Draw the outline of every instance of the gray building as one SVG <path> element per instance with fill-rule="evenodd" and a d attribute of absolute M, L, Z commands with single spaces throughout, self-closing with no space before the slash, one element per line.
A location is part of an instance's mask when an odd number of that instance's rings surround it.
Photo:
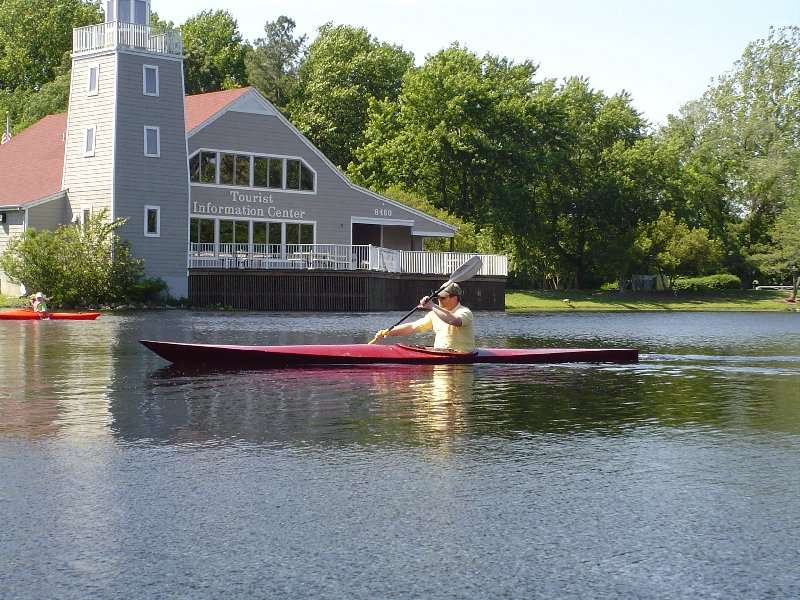
<path fill-rule="evenodd" d="M 178 31 L 155 32 L 149 25 L 150 0 L 105 0 L 106 23 L 74 30 L 72 73 L 68 113 L 46 117 L 0 147 L 0 252 L 11 238 L 28 227 L 44 229 L 85 220 L 89 215 L 106 208 L 110 217 L 127 219 L 119 234 L 131 244 L 134 255 L 144 259 L 147 275 L 164 279 L 173 297 L 187 296 L 189 270 L 194 266 L 241 266 L 282 269 L 300 266 L 338 269 L 377 268 L 401 271 L 400 259 L 413 262 L 410 272 L 448 272 L 454 258 L 421 256 L 425 237 L 453 237 L 456 228 L 431 216 L 353 184 L 254 87 L 184 97 L 181 37 Z M 10 295 L 20 291 L 0 273 L 0 291 Z M 505 257 L 494 257 L 497 264 L 488 275 L 505 275 Z"/>

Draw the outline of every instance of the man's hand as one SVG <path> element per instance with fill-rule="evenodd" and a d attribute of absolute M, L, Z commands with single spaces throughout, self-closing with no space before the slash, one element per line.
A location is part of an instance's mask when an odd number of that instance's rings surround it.
<path fill-rule="evenodd" d="M 379 340 L 384 338 L 388 336 L 390 332 L 390 329 L 380 329 L 375 335 L 374 340 Z"/>
<path fill-rule="evenodd" d="M 431 296 L 424 296 L 424 297 L 420 299 L 418 306 L 420 308 L 430 310 L 433 308 L 433 303 L 430 297 Z"/>

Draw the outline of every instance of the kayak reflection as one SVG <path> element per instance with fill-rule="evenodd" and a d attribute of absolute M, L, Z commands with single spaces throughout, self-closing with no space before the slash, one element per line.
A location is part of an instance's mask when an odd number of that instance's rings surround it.
<path fill-rule="evenodd" d="M 114 403 L 114 427 L 117 434 L 128 439 L 157 439 L 175 442 L 202 442 L 232 439 L 255 442 L 312 443 L 371 443 L 390 440 L 422 444 L 429 433 L 446 434 L 466 429 L 465 415 L 473 395 L 474 369 L 473 365 L 371 365 L 366 366 L 275 369 L 256 371 L 189 371 L 171 366 L 152 372 L 143 398 Z"/>

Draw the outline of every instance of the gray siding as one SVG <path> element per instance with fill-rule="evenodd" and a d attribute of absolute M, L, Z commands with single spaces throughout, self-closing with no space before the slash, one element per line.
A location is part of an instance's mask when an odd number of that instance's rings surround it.
<path fill-rule="evenodd" d="M 28 209 L 28 217 L 29 221 L 28 226 L 39 230 L 54 230 L 66 223 L 70 223 L 71 211 L 66 195 Z"/>
<path fill-rule="evenodd" d="M 116 59 L 114 53 L 75 58 L 72 67 L 63 181 L 65 189 L 70 189 L 69 197 L 71 212 L 78 217 L 81 207 L 89 205 L 96 212 L 104 208 L 111 211 L 112 193 L 114 107 L 116 96 Z M 99 64 L 99 82 L 97 95 L 87 97 L 87 78 L 90 65 Z M 84 157 L 85 128 L 96 125 L 94 156 Z"/>
<path fill-rule="evenodd" d="M 449 230 L 417 213 L 352 187 L 333 170 L 290 128 L 275 116 L 229 111 L 188 139 L 189 155 L 200 149 L 244 152 L 258 154 L 300 157 L 316 172 L 316 194 L 275 190 L 267 191 L 272 202 L 243 203 L 232 199 L 230 192 L 236 189 L 246 194 L 255 190 L 218 186 L 192 185 L 192 214 L 200 214 L 195 209 L 209 203 L 221 207 L 246 207 L 264 210 L 264 216 L 252 217 L 270 219 L 268 212 L 271 206 L 273 211 L 297 210 L 303 213 L 297 220 L 317 223 L 316 235 L 317 243 L 332 243 L 349 244 L 352 218 L 380 223 L 383 220 L 405 220 L 413 222 L 413 229 L 428 232 L 448 232 Z M 285 218 L 275 218 L 274 220 L 294 220 Z M 264 190 L 254 191 L 264 194 Z"/>
<path fill-rule="evenodd" d="M 11 238 L 22 234 L 25 227 L 25 211 L 3 211 L 6 215 L 6 221 L 0 224 L 0 254 L 5 251 Z M 20 294 L 20 286 L 10 281 L 2 271 L 0 271 L 0 293 L 6 295 L 15 296 Z"/>
<path fill-rule="evenodd" d="M 116 137 L 115 216 L 127 218 L 127 223 L 118 231 L 131 245 L 134 255 L 145 260 L 147 275 L 160 277 L 168 283 L 171 293 L 178 298 L 188 294 L 187 252 L 188 242 L 188 171 L 184 117 L 184 100 L 181 62 L 158 56 L 147 56 L 119 53 L 119 82 Z M 144 232 L 144 209 L 146 205 L 159 206 L 162 232 L 160 237 L 145 237 Z M 143 95 L 142 68 L 144 64 L 157 66 L 159 70 L 159 97 Z M 160 158 L 144 156 L 144 126 L 157 126 L 160 131 Z"/>

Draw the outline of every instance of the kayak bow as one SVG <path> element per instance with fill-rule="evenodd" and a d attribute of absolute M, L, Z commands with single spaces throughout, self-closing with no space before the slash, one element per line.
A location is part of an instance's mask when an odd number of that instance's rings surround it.
<path fill-rule="evenodd" d="M 486 363 L 529 364 L 588 362 L 632 363 L 638 361 L 638 349 L 510 349 L 482 348 L 469 353 L 437 350 L 430 348 L 400 344 L 386 345 L 355 344 L 329 345 L 255 346 L 199 344 L 144 340 L 140 340 L 141 344 L 168 361 L 181 366 L 197 366 L 229 368 L 266 368 L 282 366 L 385 364 L 463 364 Z"/>
<path fill-rule="evenodd" d="M 98 312 L 68 313 L 48 312 L 46 318 L 41 316 L 41 314 L 30 310 L 12 310 L 0 311 L 0 320 L 43 320 L 47 318 L 54 320 L 93 320 L 98 318 L 102 314 Z"/>

